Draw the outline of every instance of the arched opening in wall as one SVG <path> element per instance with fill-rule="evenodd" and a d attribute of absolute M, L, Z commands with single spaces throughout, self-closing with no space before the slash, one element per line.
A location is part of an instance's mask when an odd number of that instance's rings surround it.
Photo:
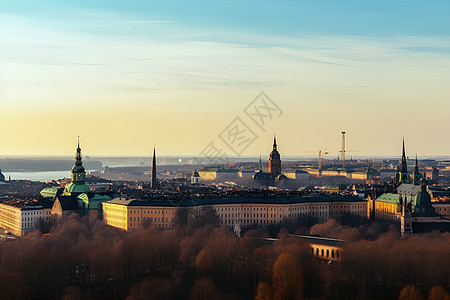
<path fill-rule="evenodd" d="M 329 250 L 327 248 L 326 252 L 326 256 L 328 259 L 329 255 Z"/>
<path fill-rule="evenodd" d="M 324 249 L 321 249 L 321 255 L 323 258 L 324 254 Z"/>
<path fill-rule="evenodd" d="M 312 254 L 313 256 L 314 254 L 314 248 L 311 248 Z"/>
<path fill-rule="evenodd" d="M 319 256 L 319 250 L 320 249 L 316 248 L 316 256 Z"/>
<path fill-rule="evenodd" d="M 335 257 L 334 250 L 332 250 L 331 253 L 332 258 L 334 258 Z"/>
<path fill-rule="evenodd" d="M 336 252 L 336 256 L 339 260 L 339 250 L 337 250 Z"/>

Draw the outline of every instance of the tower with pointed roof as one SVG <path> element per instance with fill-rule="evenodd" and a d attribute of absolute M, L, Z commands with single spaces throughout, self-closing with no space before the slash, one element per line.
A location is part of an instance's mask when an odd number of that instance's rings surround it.
<path fill-rule="evenodd" d="M 198 172 L 197 173 L 197 169 L 195 169 L 191 176 L 191 184 L 199 184 L 200 182 L 200 176 Z"/>
<path fill-rule="evenodd" d="M 270 154 L 268 165 L 268 172 L 275 175 L 281 174 L 281 162 L 280 155 L 277 149 L 276 137 L 274 135 L 273 149 L 271 153 Z"/>
<path fill-rule="evenodd" d="M 85 181 L 85 177 L 86 173 L 82 163 L 82 159 L 79 136 L 78 138 L 78 146 L 76 150 L 75 163 L 71 171 L 72 175 L 72 179 L 71 183 L 66 186 L 64 192 L 65 195 L 80 194 L 89 192 L 90 190 Z"/>
<path fill-rule="evenodd" d="M 402 155 L 400 164 L 398 165 L 397 172 L 395 178 L 396 187 L 403 183 L 409 183 L 409 177 L 408 172 L 406 155 L 404 138 L 403 137 L 402 151 Z"/>
<path fill-rule="evenodd" d="M 415 167 L 412 176 L 412 181 L 414 185 L 420 185 L 420 181 L 422 176 L 421 175 L 419 171 L 418 163 L 417 152 L 416 154 Z"/>
<path fill-rule="evenodd" d="M 154 148 L 152 164 L 151 182 L 151 189 L 153 190 L 157 189 L 156 169 L 156 151 L 154 146 Z"/>

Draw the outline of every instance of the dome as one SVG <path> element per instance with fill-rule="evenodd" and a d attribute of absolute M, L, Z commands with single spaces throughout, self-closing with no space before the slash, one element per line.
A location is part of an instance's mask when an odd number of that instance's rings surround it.
<path fill-rule="evenodd" d="M 84 183 L 80 184 L 74 183 L 73 182 L 71 183 L 65 187 L 64 193 L 66 194 L 79 193 L 86 193 L 90 192 L 90 190 L 88 186 Z"/>
<path fill-rule="evenodd" d="M 85 168 L 81 165 L 74 165 L 72 169 L 72 172 L 78 173 L 82 173 L 85 172 Z"/>
<path fill-rule="evenodd" d="M 262 172 L 264 171 L 260 170 L 254 174 L 253 177 L 254 180 L 271 180 L 272 178 L 270 173 Z"/>
<path fill-rule="evenodd" d="M 434 215 L 434 209 L 432 206 L 431 201 L 431 197 L 428 191 L 427 192 L 426 181 L 423 177 L 421 180 L 421 190 L 419 191 L 415 197 L 414 214 L 417 215 L 425 216 Z"/>
<path fill-rule="evenodd" d="M 196 169 L 194 172 L 193 170 L 192 177 L 200 177 L 199 173 L 198 173 Z"/>
<path fill-rule="evenodd" d="M 426 191 L 421 191 L 416 195 L 415 200 L 414 213 L 422 215 L 427 214 L 433 214 L 434 210 L 431 204 L 431 198 L 430 194 Z"/>
<path fill-rule="evenodd" d="M 286 175 L 282 174 L 279 175 L 275 177 L 277 178 L 274 178 L 278 181 L 284 180 L 288 180 L 288 177 Z"/>

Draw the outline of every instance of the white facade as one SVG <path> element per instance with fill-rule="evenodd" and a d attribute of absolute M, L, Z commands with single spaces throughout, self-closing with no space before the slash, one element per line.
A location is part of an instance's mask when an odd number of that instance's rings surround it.
<path fill-rule="evenodd" d="M 320 223 L 326 223 L 330 218 L 339 219 L 344 215 L 350 213 L 362 217 L 366 217 L 367 203 L 364 199 L 363 201 L 347 202 L 310 202 L 290 204 L 256 204 L 252 203 L 232 204 L 219 204 L 211 205 L 215 210 L 220 219 L 221 224 L 232 226 L 238 224 L 243 227 L 255 225 L 263 225 L 276 224 L 284 220 L 289 220 L 293 221 L 302 218 L 308 218 L 313 217 Z"/>
<path fill-rule="evenodd" d="M 17 236 L 21 236 L 26 234 L 34 230 L 36 221 L 41 218 L 47 220 L 50 218 L 50 211 L 46 210 L 40 205 L 32 206 L 20 205 L 20 201 L 12 205 L 0 203 L 0 227 L 5 229 L 13 234 Z"/>

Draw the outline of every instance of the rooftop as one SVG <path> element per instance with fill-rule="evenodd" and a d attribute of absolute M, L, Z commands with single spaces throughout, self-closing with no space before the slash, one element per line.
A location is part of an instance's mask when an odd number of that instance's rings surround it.
<path fill-rule="evenodd" d="M 235 197 L 231 196 L 219 197 L 189 197 L 169 199 L 150 199 L 142 200 L 134 199 L 116 198 L 110 201 L 107 201 L 107 203 L 131 206 L 157 206 L 174 207 L 178 206 L 181 207 L 198 206 L 218 204 L 222 205 L 241 204 L 288 204 L 307 203 L 344 202 L 348 203 L 359 202 L 365 202 L 366 200 L 356 197 L 336 195 L 332 196 L 321 196 L 304 196 L 282 197 Z"/>

